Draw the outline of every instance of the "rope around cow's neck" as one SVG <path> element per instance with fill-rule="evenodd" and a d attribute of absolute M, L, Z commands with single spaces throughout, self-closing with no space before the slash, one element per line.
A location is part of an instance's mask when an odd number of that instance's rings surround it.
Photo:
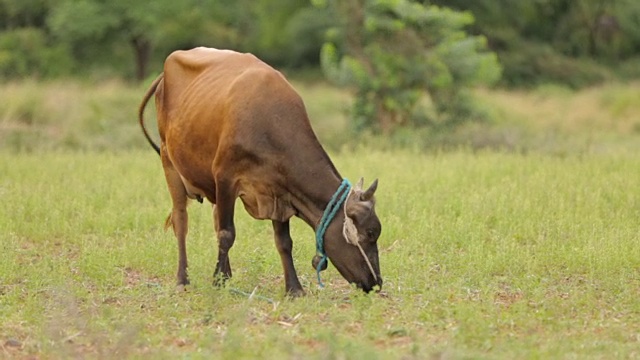
<path fill-rule="evenodd" d="M 324 287 L 320 274 L 322 267 L 327 261 L 327 256 L 324 250 L 324 235 L 328 226 L 335 216 L 335 215 L 340 207 L 345 201 L 350 192 L 351 186 L 349 180 L 343 179 L 342 183 L 332 197 L 324 211 L 324 212 L 316 231 L 316 247 L 317 253 L 321 258 L 316 268 L 317 274 L 317 279 L 320 287 Z M 343 192 L 342 196 L 338 197 L 341 192 Z"/>
<path fill-rule="evenodd" d="M 324 287 L 321 278 L 320 273 L 323 266 L 327 261 L 327 256 L 324 250 L 324 235 L 328 226 L 335 216 L 339 208 L 344 204 L 344 210 L 345 222 L 347 218 L 346 209 L 346 203 L 348 198 L 353 190 L 351 184 L 347 179 L 343 179 L 341 184 L 332 197 L 324 211 L 323 215 L 316 231 L 316 245 L 317 255 L 321 257 L 316 268 L 318 282 L 320 287 Z M 366 262 L 376 282 L 378 278 L 368 258 L 364 252 L 357 239 L 351 242 L 345 233 L 344 224 L 343 226 L 343 235 L 347 243 L 357 246 L 359 250 Z M 338 195 L 344 193 L 340 196 Z"/>

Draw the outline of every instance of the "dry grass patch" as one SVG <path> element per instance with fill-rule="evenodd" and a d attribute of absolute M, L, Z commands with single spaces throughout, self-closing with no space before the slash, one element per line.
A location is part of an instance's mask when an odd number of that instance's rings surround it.
<path fill-rule="evenodd" d="M 591 133 L 596 134 L 600 132 L 626 134 L 634 134 L 640 131 L 640 119 L 637 115 L 640 111 L 640 83 L 633 83 L 628 85 L 616 84 L 608 84 L 576 91 L 561 87 L 549 85 L 540 87 L 533 91 L 494 90 L 477 92 L 483 101 L 493 104 L 501 111 L 506 122 L 513 120 L 531 127 L 539 131 L 559 131 L 565 133 Z"/>

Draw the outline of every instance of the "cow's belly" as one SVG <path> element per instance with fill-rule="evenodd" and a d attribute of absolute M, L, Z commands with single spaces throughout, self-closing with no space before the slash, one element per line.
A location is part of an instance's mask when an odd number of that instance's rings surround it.
<path fill-rule="evenodd" d="M 215 203 L 215 182 L 213 178 L 211 160 L 204 157 L 198 153 L 194 153 L 187 148 L 180 146 L 171 146 L 172 142 L 167 142 L 167 153 L 173 167 L 179 174 L 186 191 L 189 198 L 194 199 L 199 199 L 206 198 L 213 203 Z"/>

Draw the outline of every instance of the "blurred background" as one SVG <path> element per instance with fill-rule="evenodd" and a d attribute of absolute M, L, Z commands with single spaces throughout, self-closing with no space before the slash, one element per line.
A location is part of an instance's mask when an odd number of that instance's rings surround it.
<path fill-rule="evenodd" d="M 203 46 L 251 52 L 285 74 L 304 98 L 314 126 L 325 146 L 332 150 L 361 145 L 383 148 L 409 147 L 420 151 L 463 147 L 558 153 L 636 150 L 640 133 L 640 4 L 638 0 L 441 0 L 423 1 L 401 0 L 159 0 L 148 2 L 121 0 L 0 0 L 0 149 L 9 151 L 90 150 L 125 150 L 147 146 L 137 128 L 136 109 L 149 82 L 162 71 L 163 60 L 174 50 Z"/>

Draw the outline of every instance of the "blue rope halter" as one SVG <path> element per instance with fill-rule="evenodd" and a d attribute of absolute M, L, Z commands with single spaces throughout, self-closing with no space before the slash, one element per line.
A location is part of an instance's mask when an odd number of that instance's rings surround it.
<path fill-rule="evenodd" d="M 328 226 L 335 216 L 338 210 L 345 201 L 348 196 L 351 189 L 351 184 L 348 179 L 343 179 L 342 183 L 332 197 L 324 211 L 323 215 L 316 231 L 316 245 L 317 255 L 321 257 L 316 269 L 318 282 L 320 287 L 325 287 L 321 280 L 320 272 L 322 267 L 327 261 L 327 256 L 324 250 L 324 235 Z"/>

